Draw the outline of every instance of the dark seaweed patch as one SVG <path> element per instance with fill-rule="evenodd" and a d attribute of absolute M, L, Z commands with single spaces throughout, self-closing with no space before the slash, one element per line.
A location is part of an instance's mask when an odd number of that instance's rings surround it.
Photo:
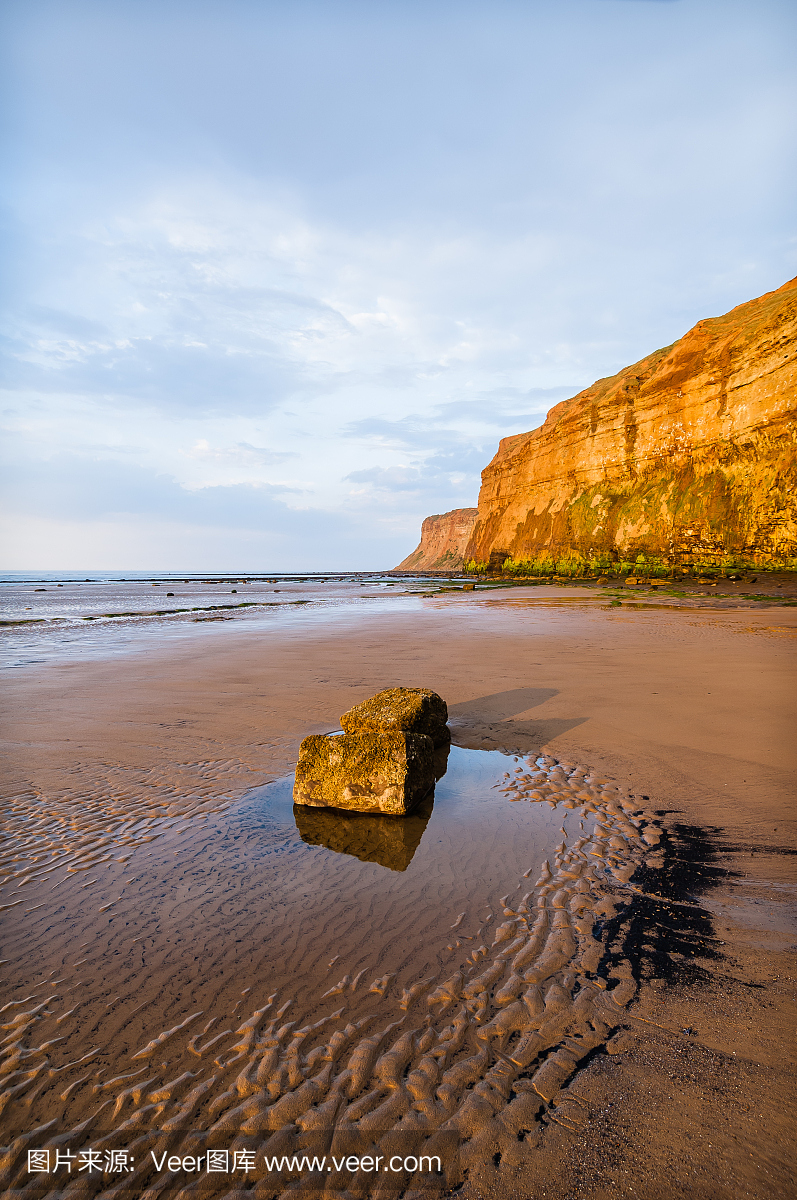
<path fill-rule="evenodd" d="M 629 962 L 635 980 L 664 979 L 668 984 L 692 985 L 706 981 L 709 975 L 697 960 L 720 960 L 725 957 L 715 934 L 713 914 L 700 904 L 700 898 L 739 874 L 719 865 L 719 855 L 725 848 L 719 840 L 722 831 L 718 828 L 677 823 L 665 831 L 655 855 L 662 860 L 658 866 L 642 865 L 631 881 L 642 890 L 614 916 L 596 926 L 595 936 L 605 940 L 606 950 L 596 973 L 607 980 L 622 960 Z"/>

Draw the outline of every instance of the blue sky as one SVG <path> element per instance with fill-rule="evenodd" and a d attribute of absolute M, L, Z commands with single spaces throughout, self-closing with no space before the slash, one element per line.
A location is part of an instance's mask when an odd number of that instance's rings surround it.
<path fill-rule="evenodd" d="M 3 44 L 3 291 L 4 567 L 259 570 L 389 568 L 413 548 L 424 515 L 476 503 L 480 475 L 502 436 L 536 427 L 554 403 L 682 335 L 692 324 L 780 285 L 797 273 L 795 150 L 797 7 L 789 0 L 251 0 L 8 0 L 0 5 Z"/>

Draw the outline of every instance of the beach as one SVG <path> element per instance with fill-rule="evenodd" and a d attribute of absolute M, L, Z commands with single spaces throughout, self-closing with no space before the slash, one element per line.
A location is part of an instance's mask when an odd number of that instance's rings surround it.
<path fill-rule="evenodd" d="M 280 1083 L 257 1074 L 269 1049 L 264 1027 L 293 1017 L 329 1033 L 335 1020 L 364 1059 L 381 1022 L 396 1022 L 397 1040 L 418 1020 L 409 1066 L 423 1072 L 424 1038 L 456 1015 L 426 1002 L 454 971 L 466 981 L 494 965 L 530 919 L 538 863 L 583 855 L 601 819 L 627 831 L 627 907 L 605 906 L 597 934 L 608 954 L 609 991 L 627 979 L 629 998 L 548 1097 L 535 1088 L 526 1127 L 461 1182 L 460 1196 L 791 1196 L 794 1187 L 793 1030 L 795 963 L 794 660 L 796 609 L 695 596 L 675 600 L 635 591 L 615 606 L 598 588 L 554 587 L 439 592 L 429 582 L 234 583 L 237 589 L 164 584 L 187 611 L 153 618 L 102 618 L 89 629 L 9 631 L 16 643 L 5 678 L 6 806 L 10 845 L 0 903 L 6 928 L 4 1018 L 33 1013 L 7 1030 L 13 1070 L 37 1074 L 13 1079 L 6 1101 L 16 1127 L 52 1119 L 72 1129 L 111 1097 L 113 1118 L 137 1133 L 180 1112 L 204 1130 L 225 1115 L 222 1084 L 252 1110 L 229 1119 L 230 1137 L 255 1113 L 260 1088 L 281 1104 L 333 1062 L 303 1033 L 304 1066 L 290 1083 L 291 1040 L 284 1035 Z M 406 836 L 349 834 L 341 853 L 333 829 L 294 827 L 288 778 L 304 736 L 337 730 L 340 713 L 384 687 L 431 687 L 447 701 L 454 751 L 433 810 Z M 483 1100 L 489 1076 L 513 1050 L 499 1040 L 471 1081 Z M 492 785 L 516 770 L 526 773 L 519 804 Z M 579 975 L 565 965 L 554 978 L 573 1004 Z M 555 791 L 532 795 L 538 761 Z M 322 1080 L 305 1113 L 330 1104 Z M 506 1080 L 505 1106 L 531 1094 Z M 643 847 L 637 833 L 660 829 Z M 283 1128 L 271 1113 L 268 1137 Z M 458 817 L 457 794 L 470 799 Z"/>

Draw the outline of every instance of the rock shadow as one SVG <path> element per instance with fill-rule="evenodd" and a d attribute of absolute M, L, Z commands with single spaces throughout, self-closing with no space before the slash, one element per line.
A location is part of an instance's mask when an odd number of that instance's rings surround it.
<path fill-rule="evenodd" d="M 449 707 L 449 723 L 455 744 L 471 749 L 496 749 L 511 753 L 530 753 L 572 729 L 586 722 L 587 718 L 516 718 L 559 694 L 556 688 L 518 688 L 476 698 Z"/>
<path fill-rule="evenodd" d="M 459 721 L 468 721 L 474 719 L 482 721 L 505 721 L 542 704 L 558 694 L 558 689 L 525 687 L 512 689 L 448 706 L 449 717 Z"/>
<path fill-rule="evenodd" d="M 700 903 L 701 898 L 736 875 L 720 863 L 717 842 L 720 829 L 677 823 L 664 830 L 654 865 L 643 864 L 631 879 L 638 889 L 638 894 L 611 919 L 597 922 L 593 932 L 607 947 L 596 974 L 608 979 L 619 961 L 629 961 L 637 983 L 652 979 L 664 980 L 668 985 L 679 984 L 689 986 L 706 983 L 709 977 L 706 964 L 724 959 L 725 955 L 716 936 L 714 914 Z"/>

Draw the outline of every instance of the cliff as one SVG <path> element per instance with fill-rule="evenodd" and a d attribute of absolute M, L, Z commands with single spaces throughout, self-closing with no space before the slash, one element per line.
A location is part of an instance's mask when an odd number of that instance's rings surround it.
<path fill-rule="evenodd" d="M 464 551 L 472 532 L 478 513 L 476 508 L 456 509 L 444 514 L 429 516 L 422 523 L 420 545 L 394 569 L 406 571 L 432 570 L 437 571 L 452 571 L 461 569 Z"/>
<path fill-rule="evenodd" d="M 797 279 L 720 317 L 701 321 L 679 340 L 551 409 L 542 428 L 502 440 L 496 455 L 483 472 L 477 518 L 464 552 L 472 570 L 483 564 L 522 571 L 579 569 L 586 564 L 604 568 L 614 563 L 658 565 L 684 563 L 797 567 L 797 475 L 795 408 L 797 382 Z M 433 553 L 439 562 L 448 548 L 437 536 Z"/>

